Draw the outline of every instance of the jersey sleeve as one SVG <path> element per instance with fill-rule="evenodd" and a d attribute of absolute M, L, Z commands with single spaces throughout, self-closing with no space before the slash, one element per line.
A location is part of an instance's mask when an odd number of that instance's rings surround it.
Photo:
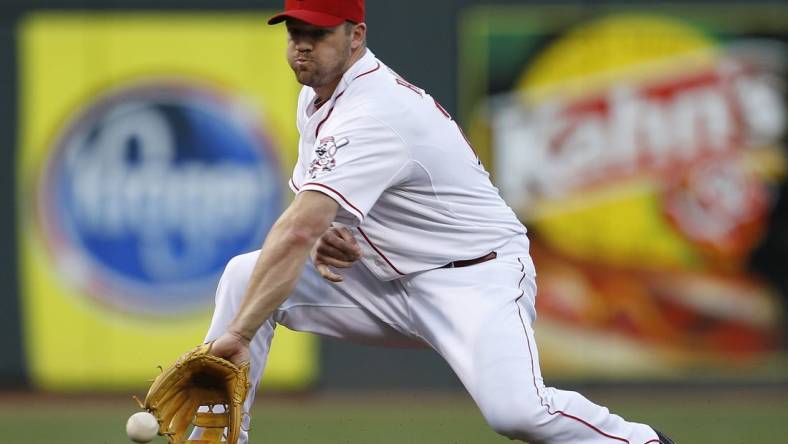
<path fill-rule="evenodd" d="M 298 193 L 300 189 L 298 185 L 296 184 L 295 179 L 304 177 L 304 173 L 303 168 L 300 162 L 301 161 L 297 161 L 294 167 L 292 175 L 288 182 L 288 184 L 293 193 L 296 194 Z"/>
<path fill-rule="evenodd" d="M 360 224 L 383 192 L 405 178 L 410 161 L 410 154 L 406 145 L 394 130 L 370 116 L 365 116 L 347 120 L 348 124 L 324 128 L 316 141 L 312 157 L 305 175 L 306 179 L 299 192 L 309 190 L 321 192 L 334 199 L 341 207 L 337 220 L 352 226 Z"/>

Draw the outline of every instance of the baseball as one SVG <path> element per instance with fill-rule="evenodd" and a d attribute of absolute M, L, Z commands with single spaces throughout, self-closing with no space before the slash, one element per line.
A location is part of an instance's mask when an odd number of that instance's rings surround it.
<path fill-rule="evenodd" d="M 130 440 L 136 443 L 147 443 L 154 439 L 158 432 L 159 428 L 158 422 L 154 416 L 147 412 L 137 412 L 130 416 L 126 425 L 126 433 Z"/>

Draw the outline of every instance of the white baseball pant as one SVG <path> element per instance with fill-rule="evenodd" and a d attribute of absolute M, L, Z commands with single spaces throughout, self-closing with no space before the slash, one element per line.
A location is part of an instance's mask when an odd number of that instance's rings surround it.
<path fill-rule="evenodd" d="M 293 330 L 313 333 L 359 343 L 396 347 L 431 347 L 447 361 L 479 407 L 489 426 L 502 435 L 536 444 L 659 444 L 656 433 L 647 425 L 630 422 L 591 402 L 578 393 L 543 386 L 532 325 L 536 316 L 534 305 L 536 292 L 535 275 L 525 236 L 518 236 L 497 252 L 497 259 L 466 267 L 436 269 L 389 281 L 379 281 L 358 261 L 351 269 L 342 270 L 344 282 L 335 284 L 324 281 L 309 263 L 292 295 L 261 328 L 251 342 L 251 387 L 244 410 L 249 411 L 266 362 L 276 323 Z M 216 339 L 224 332 L 238 309 L 259 252 L 255 252 L 233 258 L 228 264 L 218 286 L 215 312 L 205 341 Z M 240 443 L 247 444 L 248 438 L 244 431 Z M 249 429 L 247 414 L 244 429 Z"/>

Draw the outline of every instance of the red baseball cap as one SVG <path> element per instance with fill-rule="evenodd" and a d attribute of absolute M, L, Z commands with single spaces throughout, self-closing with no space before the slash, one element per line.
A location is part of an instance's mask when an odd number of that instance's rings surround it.
<path fill-rule="evenodd" d="M 364 0 L 286 0 L 285 3 L 284 11 L 272 17 L 268 21 L 269 25 L 277 24 L 289 18 L 297 19 L 315 26 L 322 27 L 335 27 L 347 21 L 358 23 L 364 22 L 365 16 L 365 7 Z"/>

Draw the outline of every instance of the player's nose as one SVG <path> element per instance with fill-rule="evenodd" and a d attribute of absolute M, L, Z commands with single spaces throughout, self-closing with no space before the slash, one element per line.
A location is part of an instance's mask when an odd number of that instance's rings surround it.
<path fill-rule="evenodd" d="M 299 53 L 307 53 L 311 51 L 313 47 L 312 43 L 309 39 L 301 38 L 302 39 L 297 39 L 293 41 L 294 45 L 294 49 Z"/>

